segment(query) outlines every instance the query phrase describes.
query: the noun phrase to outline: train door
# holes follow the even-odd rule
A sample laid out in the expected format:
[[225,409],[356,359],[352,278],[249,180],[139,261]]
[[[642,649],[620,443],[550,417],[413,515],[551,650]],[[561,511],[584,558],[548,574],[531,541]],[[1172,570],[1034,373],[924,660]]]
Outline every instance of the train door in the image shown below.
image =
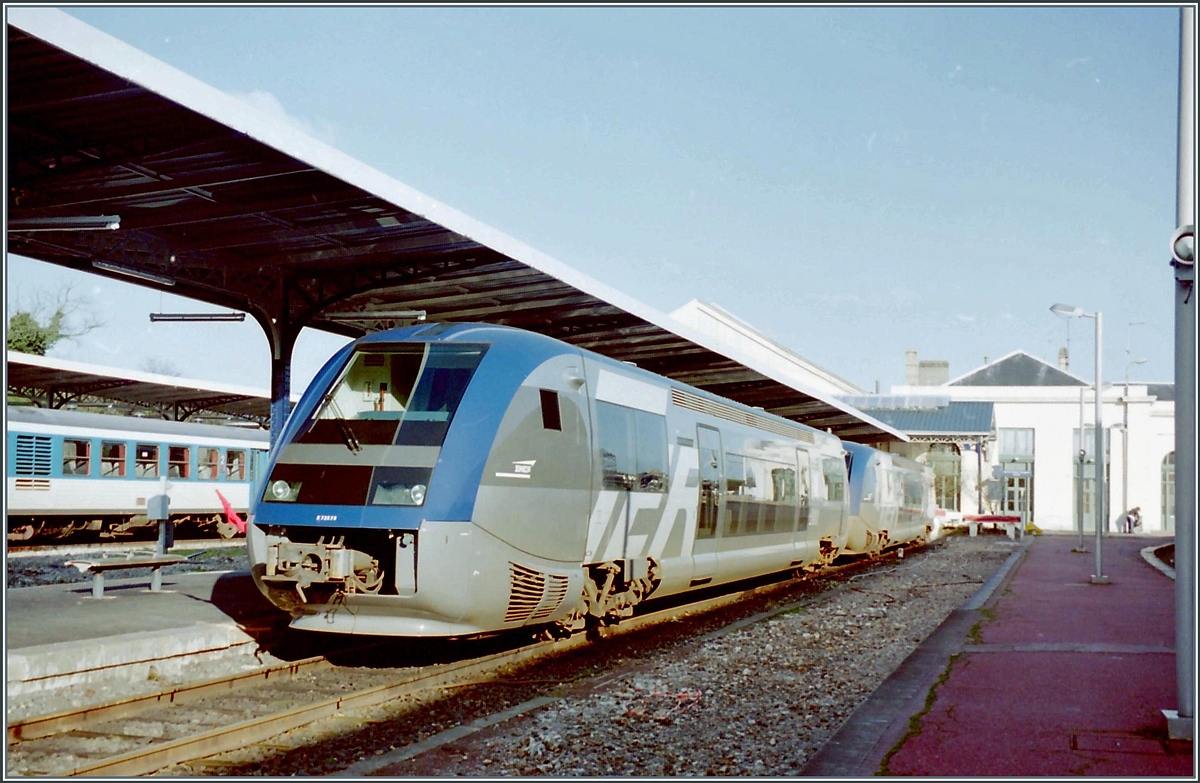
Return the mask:
[[723,454],[719,430],[702,425],[697,425],[697,436],[699,485],[696,535],[693,550],[693,571],[692,586],[710,582],[717,571],[718,554],[716,547],[721,515],[723,491]]

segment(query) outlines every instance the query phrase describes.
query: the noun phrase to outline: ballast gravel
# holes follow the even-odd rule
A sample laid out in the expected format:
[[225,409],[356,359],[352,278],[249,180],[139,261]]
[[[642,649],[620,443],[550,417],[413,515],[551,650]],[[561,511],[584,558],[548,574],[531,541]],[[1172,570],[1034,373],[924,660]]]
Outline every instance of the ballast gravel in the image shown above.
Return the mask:
[[1005,560],[1015,545],[1000,537],[954,535],[922,554],[914,555],[853,579],[799,609],[776,614],[727,633],[716,634],[675,655],[666,650],[637,670],[586,696],[569,697],[490,730],[384,769],[388,775],[611,776],[796,775],[874,689],[955,609],[962,605]]
[[514,682],[473,688],[469,695],[450,689],[425,695],[421,702],[385,705],[304,726],[272,741],[276,750],[247,748],[235,754],[160,771],[166,775],[188,774],[401,776],[777,776],[797,774],[854,711],[925,638],[981,587],[1018,545],[1003,536],[953,534],[901,559],[891,558],[820,587],[785,591],[733,625],[723,619],[682,634],[667,628],[594,642],[592,662],[574,670],[548,665],[513,673]]

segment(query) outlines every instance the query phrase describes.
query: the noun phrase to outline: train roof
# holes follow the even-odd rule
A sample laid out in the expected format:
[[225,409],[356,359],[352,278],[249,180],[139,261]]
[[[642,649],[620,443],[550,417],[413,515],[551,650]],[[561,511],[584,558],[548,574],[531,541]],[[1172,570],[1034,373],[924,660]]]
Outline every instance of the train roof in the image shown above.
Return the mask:
[[[742,423],[779,432],[800,431],[811,434],[816,438],[839,440],[835,435],[799,422],[712,393],[655,373],[631,363],[618,360],[538,333],[506,326],[482,323],[434,323],[417,325],[371,333],[359,339],[357,345],[405,341],[423,342],[428,341],[451,342],[498,342],[518,339],[548,341],[562,347],[563,351],[580,351],[591,362],[635,375],[668,388],[677,389],[729,408],[741,415],[736,418]],[[773,428],[765,422],[774,423]]]
[[10,406],[6,408],[6,425],[9,430],[20,424],[38,424],[86,430],[93,429],[116,429],[139,433],[187,438],[207,438],[244,441],[259,443],[266,449],[269,444],[269,435],[267,431],[260,429],[164,420],[129,416],[120,416],[56,409]]

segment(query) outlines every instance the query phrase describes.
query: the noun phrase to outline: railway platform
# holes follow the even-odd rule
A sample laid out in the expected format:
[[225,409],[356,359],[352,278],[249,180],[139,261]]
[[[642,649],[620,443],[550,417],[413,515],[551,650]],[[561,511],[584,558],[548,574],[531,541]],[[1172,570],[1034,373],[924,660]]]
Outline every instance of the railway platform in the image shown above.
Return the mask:
[[6,682],[9,704],[30,698],[40,691],[65,690],[85,692],[102,682],[111,687],[123,687],[117,683],[145,683],[148,678],[188,679],[189,670],[198,663],[229,655],[254,655],[265,649],[286,625],[286,616],[268,603],[255,588],[247,571],[163,574],[161,592],[149,591],[149,577],[113,579],[109,582],[103,598],[93,598],[91,581],[5,590]]
[[1174,581],[1142,557],[1142,550],[1168,543],[1172,539],[1117,535],[1104,539],[1104,569],[1110,584],[1090,585],[1096,553],[1072,553],[1078,539],[1073,535],[1029,536],[991,582],[945,621],[854,714],[804,770],[804,776],[863,777],[878,774],[941,777],[990,776],[1196,777],[1193,745],[1168,741],[1162,710],[1176,708]]

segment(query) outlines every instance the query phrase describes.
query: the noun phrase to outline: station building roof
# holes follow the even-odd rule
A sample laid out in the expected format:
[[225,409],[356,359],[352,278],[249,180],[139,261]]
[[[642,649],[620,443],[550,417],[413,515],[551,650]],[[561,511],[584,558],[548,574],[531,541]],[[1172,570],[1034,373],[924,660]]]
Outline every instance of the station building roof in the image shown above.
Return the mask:
[[119,408],[152,410],[171,420],[234,418],[265,425],[269,419],[270,397],[266,391],[228,384],[219,384],[152,373],[122,370],[67,360],[7,351],[7,393],[35,401],[45,407],[60,408],[72,405],[83,407],[106,407],[114,404]]
[[[425,311],[428,321],[487,321],[540,332],[766,411],[862,442],[908,439],[899,430],[797,380],[762,358],[741,352],[443,204],[54,8],[8,7],[8,247],[11,252],[93,273],[136,279],[140,284],[252,314],[277,346],[307,325],[352,337],[397,323],[397,309]],[[117,230],[82,230],[93,222],[120,225]]]
[[944,385],[955,386],[1088,386],[1087,382],[1022,350],[1016,350],[994,361],[950,381]]
[[951,441],[976,440],[992,436],[995,430],[994,415],[994,403],[986,401],[955,401],[946,396],[934,395],[874,395],[862,397],[852,397],[847,400],[871,415],[908,434],[914,441],[947,440]]

